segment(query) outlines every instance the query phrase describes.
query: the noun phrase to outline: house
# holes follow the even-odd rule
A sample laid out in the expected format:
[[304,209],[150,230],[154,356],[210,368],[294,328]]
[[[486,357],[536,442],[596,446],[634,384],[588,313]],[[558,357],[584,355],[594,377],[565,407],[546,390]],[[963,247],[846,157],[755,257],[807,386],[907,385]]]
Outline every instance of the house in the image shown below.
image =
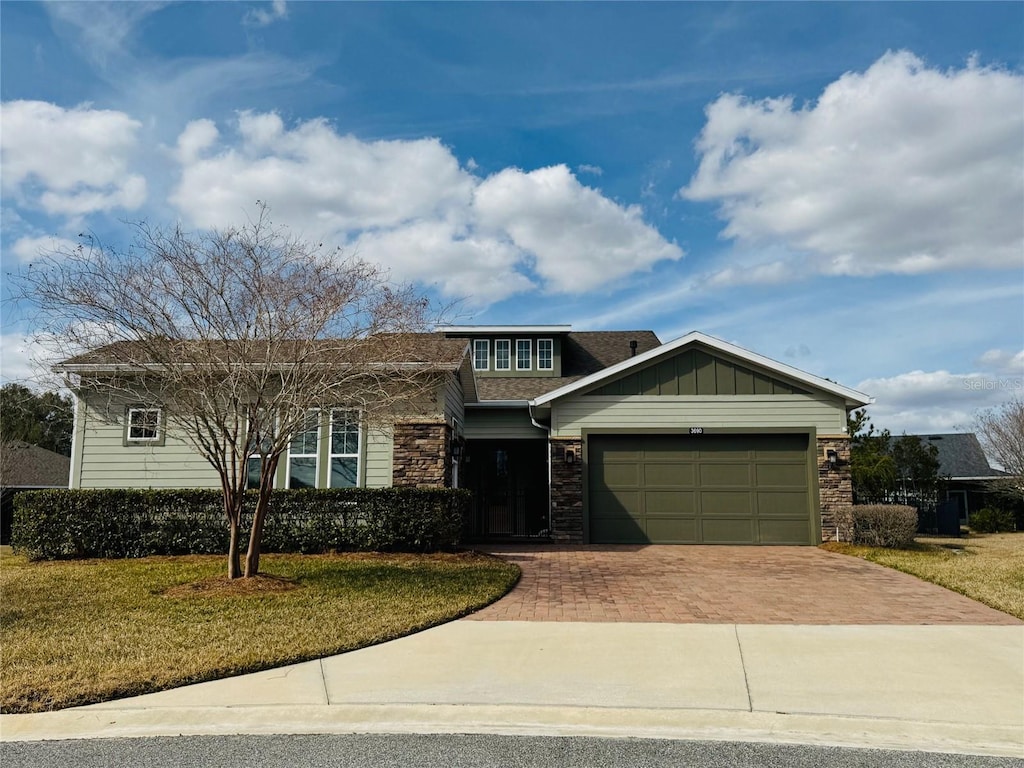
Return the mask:
[[[355,412],[337,408],[313,418],[279,468],[278,487],[400,486],[455,486],[471,489],[475,500],[471,532],[477,539],[535,538],[570,543],[688,543],[811,544],[836,536],[835,511],[852,500],[846,413],[871,401],[864,394],[696,331],[664,345],[651,331],[578,332],[566,325],[449,326],[423,336],[423,348],[433,350],[427,365],[439,381],[429,412],[400,418],[385,426],[368,427]],[[71,479],[71,487],[217,487],[215,472],[180,437],[163,433],[159,404],[112,403],[83,395],[78,399]],[[86,376],[102,366],[103,349],[63,364],[60,369]]]
[[68,488],[71,462],[70,458],[44,448],[21,441],[8,441],[0,445],[0,544],[9,544],[13,519],[13,497],[17,492],[52,488]]
[[944,433],[943,434],[915,435],[922,443],[936,447],[939,466],[938,475],[945,479],[945,499],[956,502],[961,525],[968,525],[971,512],[990,506],[1001,506],[991,499],[991,487],[993,483],[1008,478],[1007,472],[991,468],[975,433]]

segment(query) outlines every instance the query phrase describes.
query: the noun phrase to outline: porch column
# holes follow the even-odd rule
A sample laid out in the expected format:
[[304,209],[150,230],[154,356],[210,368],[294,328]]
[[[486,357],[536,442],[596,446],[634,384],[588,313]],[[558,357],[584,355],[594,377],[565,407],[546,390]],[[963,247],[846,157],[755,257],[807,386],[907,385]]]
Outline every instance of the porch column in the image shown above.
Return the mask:
[[551,438],[549,444],[551,460],[551,487],[550,491],[551,505],[550,514],[551,536],[554,541],[564,543],[582,543],[584,539],[583,516],[583,503],[582,440],[578,438]]

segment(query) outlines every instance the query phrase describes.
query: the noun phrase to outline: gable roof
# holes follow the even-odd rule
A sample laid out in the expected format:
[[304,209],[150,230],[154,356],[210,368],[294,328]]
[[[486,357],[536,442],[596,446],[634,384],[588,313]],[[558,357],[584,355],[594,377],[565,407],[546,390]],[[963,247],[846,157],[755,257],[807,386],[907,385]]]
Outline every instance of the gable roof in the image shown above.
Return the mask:
[[645,330],[625,331],[570,332],[563,337],[561,352],[562,377],[526,377],[522,376],[496,377],[480,377],[475,381],[480,401],[516,401],[525,402],[549,392],[563,387],[629,358],[632,354],[630,341],[637,341],[637,355],[660,347],[660,339],[651,331]]
[[939,474],[954,479],[979,479],[1007,477],[1005,472],[991,468],[975,434],[971,433],[941,433],[943,434],[911,435],[909,437],[917,437],[923,444],[935,446],[938,452]]
[[12,441],[1,444],[0,449],[4,454],[0,466],[0,485],[6,488],[67,488],[69,484],[70,468],[70,458],[44,448],[22,441]]
[[534,406],[541,405],[582,390],[635,368],[639,369],[654,360],[690,345],[698,344],[734,357],[749,364],[784,376],[818,390],[832,394],[843,399],[848,407],[858,407],[870,404],[873,399],[868,395],[763,356],[703,333],[695,331],[682,337],[622,361],[541,395],[530,403]]

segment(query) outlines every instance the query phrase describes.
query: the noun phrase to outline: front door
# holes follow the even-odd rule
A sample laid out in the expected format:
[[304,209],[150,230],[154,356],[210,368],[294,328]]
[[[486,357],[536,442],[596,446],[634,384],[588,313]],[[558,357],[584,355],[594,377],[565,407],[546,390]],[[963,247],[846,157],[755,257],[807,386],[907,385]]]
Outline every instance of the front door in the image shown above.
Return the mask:
[[487,539],[539,536],[548,529],[548,496],[546,440],[519,440],[471,440],[466,443],[464,468],[467,488],[474,493],[474,538]]

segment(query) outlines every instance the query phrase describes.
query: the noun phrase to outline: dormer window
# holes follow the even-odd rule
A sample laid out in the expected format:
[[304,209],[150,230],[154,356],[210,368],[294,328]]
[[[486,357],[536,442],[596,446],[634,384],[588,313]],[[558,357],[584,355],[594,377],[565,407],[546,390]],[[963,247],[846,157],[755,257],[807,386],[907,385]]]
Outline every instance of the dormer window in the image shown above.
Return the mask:
[[511,341],[508,339],[497,339],[495,342],[495,370],[500,371],[506,371],[511,369]]
[[547,371],[553,370],[553,339],[538,339],[537,344],[537,356],[538,360],[537,365],[538,370]]
[[516,370],[530,370],[532,366],[531,364],[532,350],[532,343],[530,339],[516,339]]
[[473,366],[475,370],[481,371],[485,371],[489,369],[489,340],[485,339],[477,339],[473,341]]

